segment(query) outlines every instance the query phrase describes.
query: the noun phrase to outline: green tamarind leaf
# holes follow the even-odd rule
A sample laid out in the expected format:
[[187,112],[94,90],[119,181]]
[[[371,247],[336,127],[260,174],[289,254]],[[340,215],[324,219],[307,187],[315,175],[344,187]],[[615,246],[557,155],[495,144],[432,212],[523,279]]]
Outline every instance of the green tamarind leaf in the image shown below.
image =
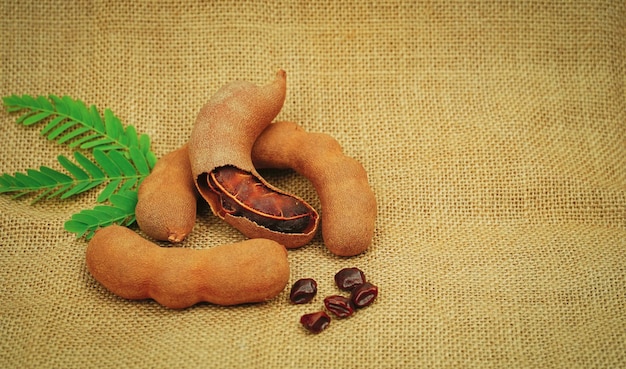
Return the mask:
[[123,175],[129,177],[137,175],[137,171],[133,165],[118,151],[109,151],[109,157],[113,160],[117,167],[121,170]]
[[133,212],[137,202],[137,191],[129,191],[127,192],[122,192],[115,194],[111,195],[110,200],[112,204],[120,208],[129,212],[132,210]]
[[[89,141],[80,145],[80,148],[85,149],[90,149],[99,148],[99,146],[108,145],[115,142],[116,141],[108,137],[104,137],[106,138],[101,138]],[[114,147],[119,147],[119,145],[114,145]]]
[[119,186],[122,181],[121,179],[116,179],[118,180],[113,180],[109,182],[106,186],[100,193],[97,199],[97,202],[101,203],[109,199],[110,196],[117,190]]
[[45,127],[41,130],[41,135],[44,136],[48,134],[51,130],[64,120],[67,118],[64,116],[57,116],[49,121]]
[[69,132],[65,133],[61,136],[58,137],[58,141],[56,141],[60,144],[63,144],[76,138],[77,137],[82,135],[86,133],[91,129],[87,127],[79,127],[75,129],[74,129]]
[[133,164],[137,169],[142,176],[147,176],[150,172],[150,168],[147,160],[142,151],[135,147],[130,147],[129,154]]
[[78,148],[85,143],[90,141],[91,140],[95,140],[102,136],[99,135],[101,134],[96,133],[94,134],[90,134],[82,136],[79,138],[71,142],[68,146],[71,148]]
[[44,119],[47,118],[52,115],[52,112],[47,111],[43,111],[43,112],[33,114],[29,116],[22,121],[22,124],[26,125],[26,126],[38,123]]
[[138,147],[139,145],[139,141],[136,129],[132,126],[127,126],[124,135],[126,138],[126,140],[128,147]]
[[105,173],[94,163],[82,154],[80,152],[76,151],[74,154],[75,159],[88,173],[92,178],[96,179],[105,178]]
[[[87,106],[83,101],[66,96],[61,97],[54,95],[32,97],[28,95],[12,95],[1,98],[8,112],[15,113],[22,112],[15,122],[28,127],[43,123],[40,134],[49,140],[65,145],[74,150],[73,157],[74,161],[62,155],[57,157],[59,164],[67,173],[41,165],[38,170],[30,169],[10,175],[6,173],[0,174],[0,193],[13,193],[12,197],[17,198],[32,193],[36,194],[32,202],[58,197],[65,199],[99,186],[105,185],[97,198],[98,205],[92,209],[87,209],[75,214],[64,225],[66,230],[89,239],[99,227],[116,223],[127,226],[136,222],[134,211],[137,200],[137,187],[156,165],[157,157],[151,150],[151,143],[148,135],[138,133],[133,125],[124,126],[118,117],[109,109],[104,109],[103,114],[93,105]],[[90,152],[93,157],[82,153]]]
[[53,111],[54,109],[54,107],[46,97],[42,96],[37,96],[39,97],[35,98],[41,109],[42,110],[49,111]]
[[31,204],[33,204],[39,201],[43,198],[49,195],[54,189],[55,188],[49,188],[40,192],[31,202]]
[[139,136],[134,126],[130,125],[124,127],[119,118],[109,109],[104,109],[104,118],[93,104],[88,107],[83,101],[66,96],[60,97],[55,95],[32,97],[28,95],[10,95],[2,98],[9,112],[27,111],[17,118],[16,122],[25,125],[33,125],[37,123],[47,121],[41,133],[51,140],[55,140],[60,144],[66,144],[73,148],[79,148],[87,150],[106,146],[107,150],[118,149],[127,152],[132,147],[139,147],[146,152],[146,157],[150,151],[149,142],[145,135]]
[[75,185],[62,194],[61,194],[60,198],[62,199],[66,199],[70,197],[86,191],[87,190],[90,183],[88,182],[80,182]]
[[90,228],[87,224],[80,222],[76,220],[69,220],[64,223],[64,229],[72,233],[75,233],[77,237],[78,238],[82,237],[87,231]]
[[72,177],[69,176],[63,173],[57,171],[51,168],[45,166],[41,166],[40,171],[44,174],[52,178],[58,183],[66,183],[72,181]]
[[[142,173],[127,159],[121,154],[114,151],[107,153],[96,150],[95,154],[100,158],[100,162],[105,163],[115,169],[108,170],[99,165],[97,161],[91,160],[86,156],[79,152],[74,153],[75,162],[63,156],[59,156],[58,160],[62,167],[67,170],[69,174],[63,173],[42,165],[39,170],[27,169],[25,173],[16,173],[12,176],[7,174],[0,175],[0,193],[14,192],[18,197],[30,193],[39,193],[34,202],[38,201],[44,198],[49,199],[55,197],[65,199],[87,191],[102,184],[107,184],[98,197],[97,202],[106,201],[111,195],[118,191],[132,191],[147,175]],[[123,173],[116,162],[123,163],[119,165],[126,166]]]
[[60,125],[55,127],[47,136],[48,140],[53,140],[60,136],[63,133],[76,125],[76,121],[69,120]]
[[113,113],[110,109],[105,109],[104,118],[105,128],[108,134],[112,137],[118,137],[122,134],[124,130],[122,125],[120,121]]
[[30,188],[37,188],[42,186],[40,182],[34,178],[25,174],[21,173],[17,173],[15,174],[15,178],[23,187]]
[[69,172],[76,178],[79,180],[85,180],[89,178],[89,175],[78,166],[71,161],[67,158],[61,155],[58,158],[59,163]]
[[76,214],[72,215],[72,220],[80,222],[86,224],[98,224],[101,220],[97,217],[92,215],[91,216],[92,212],[81,212]]
[[27,169],[26,172],[28,177],[32,178],[39,182],[42,185],[46,186],[50,186],[54,185],[58,183],[53,177],[51,177],[43,172],[34,170],[32,169]]
[[96,107],[92,104],[89,110],[90,110],[90,114],[92,118],[91,122],[93,123],[93,128],[98,132],[104,132],[105,128],[104,123],[100,114]]
[[109,177],[120,177],[122,174],[121,170],[117,166],[113,160],[104,152],[100,150],[95,150],[93,153],[94,158],[100,167],[103,168]]

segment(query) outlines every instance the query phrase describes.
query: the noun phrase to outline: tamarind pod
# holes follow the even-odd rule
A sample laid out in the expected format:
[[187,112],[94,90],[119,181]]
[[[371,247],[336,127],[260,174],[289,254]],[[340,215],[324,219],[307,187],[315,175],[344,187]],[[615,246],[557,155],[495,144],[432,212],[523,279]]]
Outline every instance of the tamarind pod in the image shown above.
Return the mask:
[[337,141],[329,135],[321,133],[307,133],[303,128],[292,122],[277,122],[268,126],[256,140],[252,152],[254,163],[258,168],[291,168],[311,181],[320,199],[322,220],[321,224],[323,240],[329,251],[340,256],[352,256],[364,252],[371,244],[374,233],[377,210],[375,195],[368,183],[367,174],[362,165],[354,159],[343,154],[341,147]]
[[188,153],[188,145],[186,144],[179,148],[170,152],[159,159],[152,171],[141,183],[138,190],[138,200],[135,210],[136,219],[140,229],[147,235],[156,240],[175,243],[182,242],[195,226],[198,194],[192,179],[191,169]]
[[86,261],[87,267],[92,276],[108,290],[119,297],[134,300],[151,298],[164,306],[175,309],[185,308],[200,302],[207,302],[220,305],[230,305],[268,301],[283,291],[288,282],[290,273],[286,249],[281,245],[268,239],[254,239],[202,249],[161,247],[147,240],[128,228],[115,225],[111,225],[97,231],[89,243],[86,252]]
[[[200,194],[208,203],[215,214],[233,226],[249,238],[267,238],[278,242],[288,248],[300,247],[312,239],[317,229],[319,217],[314,208],[298,197],[284,192],[271,185],[260,176],[252,163],[251,152],[255,140],[267,125],[269,125],[280,111],[285,100],[286,88],[286,72],[279,69],[273,81],[266,85],[258,86],[246,81],[235,81],[220,88],[200,110],[190,136],[189,145],[189,154],[194,182]],[[241,197],[241,191],[230,192],[233,186],[227,184],[229,180],[241,180],[235,175],[219,184],[217,178],[226,178],[234,167],[241,176],[252,179],[251,185],[263,187],[261,191],[253,191],[252,197]],[[306,210],[307,215],[301,219],[302,223],[297,229],[288,224],[291,220],[278,217],[272,215],[271,207],[289,207],[295,204],[302,205]],[[234,202],[240,205],[239,212],[227,207]],[[290,213],[290,209],[283,209],[282,214]],[[264,194],[263,199],[253,195]],[[292,201],[284,201],[288,196]]]

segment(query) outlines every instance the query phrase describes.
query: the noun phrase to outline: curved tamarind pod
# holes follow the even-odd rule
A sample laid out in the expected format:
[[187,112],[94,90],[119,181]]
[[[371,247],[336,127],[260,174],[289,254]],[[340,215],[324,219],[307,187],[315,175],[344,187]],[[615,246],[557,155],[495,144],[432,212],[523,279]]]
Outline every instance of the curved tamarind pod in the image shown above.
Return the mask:
[[243,81],[237,81],[226,85],[216,92],[208,103],[204,105],[198,115],[189,140],[189,154],[192,170],[192,175],[199,193],[209,204],[214,214],[225,220],[249,238],[267,238],[278,242],[288,248],[300,247],[312,239],[317,229],[319,217],[314,208],[301,199],[278,189],[266,182],[259,174],[252,163],[251,152],[255,140],[267,125],[274,119],[281,109],[285,99],[286,89],[286,73],[281,69],[276,75],[274,81],[264,86],[259,86]]
[[188,145],[184,145],[178,149],[168,153],[159,159],[152,171],[142,182],[138,190],[138,200],[135,210],[136,220],[141,230],[150,237],[156,240],[175,243],[182,242],[195,226],[198,194],[192,179],[191,169],[188,153]]
[[259,168],[291,168],[311,181],[319,196],[322,210],[322,235],[325,244],[332,253],[342,256],[352,256],[363,252],[370,246],[373,237],[377,210],[375,195],[368,184],[367,175],[362,165],[354,159],[344,155],[338,142],[329,135],[321,133],[307,133],[303,128],[292,122],[277,122],[268,126],[257,139],[253,147],[252,154],[255,165]]
[[176,309],[185,308],[200,302],[207,302],[220,305],[232,305],[246,303],[262,302],[273,298],[283,291],[288,282],[290,273],[286,248],[278,243],[265,239],[254,239],[202,249],[161,247],[143,238],[132,230],[121,226],[113,225],[98,230],[90,241],[86,251],[86,265],[93,277],[112,293],[120,297],[133,300],[152,298],[163,306]]

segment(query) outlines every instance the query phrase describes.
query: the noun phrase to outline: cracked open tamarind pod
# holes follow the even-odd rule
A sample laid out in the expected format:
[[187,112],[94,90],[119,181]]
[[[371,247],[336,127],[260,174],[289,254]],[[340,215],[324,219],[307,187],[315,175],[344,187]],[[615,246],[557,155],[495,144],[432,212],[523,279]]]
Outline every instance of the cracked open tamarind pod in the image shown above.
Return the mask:
[[159,159],[152,171],[142,182],[138,190],[138,200],[135,210],[136,220],[141,230],[150,237],[156,240],[175,243],[182,242],[192,230],[195,224],[198,194],[192,179],[191,169],[188,153],[188,144],[170,152]]
[[370,246],[374,233],[377,208],[375,195],[368,183],[366,171],[358,161],[344,154],[338,142],[331,136],[321,133],[307,133],[303,128],[292,122],[277,122],[268,126],[256,140],[252,152],[254,163],[258,168],[291,168],[311,181],[320,199],[322,219],[321,223],[323,240],[328,249],[334,254],[342,256],[352,256],[362,253]]
[[108,290],[119,297],[134,300],[151,298],[164,306],[175,309],[185,308],[200,302],[207,302],[220,305],[229,305],[262,302],[273,298],[283,291],[288,282],[290,274],[288,258],[286,249],[278,243],[267,239],[254,239],[202,249],[170,247],[162,247],[145,239],[131,229],[116,225],[112,225],[98,230],[90,241],[86,251],[86,261],[87,267],[92,276]]
[[280,69],[273,81],[263,86],[257,86],[247,81],[234,81],[220,88],[200,110],[190,136],[189,145],[189,158],[192,170],[192,176],[199,193],[208,203],[215,214],[250,238],[266,238],[274,240],[289,248],[299,247],[309,242],[316,232],[319,220],[316,210],[300,198],[278,189],[264,180],[254,167],[251,156],[252,146],[257,138],[279,113],[284,103],[286,91],[286,72]]

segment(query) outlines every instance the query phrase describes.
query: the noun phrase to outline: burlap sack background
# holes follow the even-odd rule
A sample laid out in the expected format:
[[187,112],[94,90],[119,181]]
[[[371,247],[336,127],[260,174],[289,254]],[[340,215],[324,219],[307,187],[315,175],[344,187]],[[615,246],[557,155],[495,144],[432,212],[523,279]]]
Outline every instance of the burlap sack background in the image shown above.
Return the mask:
[[[291,280],[313,276],[321,288],[314,302],[299,307],[287,303],[288,291],[266,304],[225,308],[206,304],[175,312],[150,301],[130,302],[114,297],[93,280],[84,266],[85,241],[63,230],[63,223],[74,213],[94,205],[96,192],[68,201],[47,201],[31,206],[28,200],[0,196],[1,229],[0,266],[0,368],[114,368],[322,368],[507,367],[617,368],[626,366],[626,9],[623,1],[399,2],[385,0],[373,2],[108,2],[2,1],[0,20],[1,94],[66,94],[102,108],[109,107],[125,122],[152,136],[154,150],[159,156],[185,143],[199,107],[222,85],[237,78],[266,83],[279,67],[288,71],[288,98],[279,118],[298,122],[308,130],[331,134],[366,168],[380,207],[374,244],[368,252],[355,258],[337,258],[328,253],[319,237],[302,249],[290,251]],[[298,323],[300,315],[321,308],[323,296],[339,292],[331,281],[335,272],[346,266],[359,266],[380,289],[378,302],[345,321],[334,320],[328,330],[317,336],[307,334]],[[2,172],[12,173],[41,165],[58,166],[55,157],[71,151],[39,137],[40,128],[15,125],[16,114],[0,113]],[[243,238],[203,209],[186,247],[206,247]],[[301,176],[275,172],[269,180],[320,205],[311,186]]]

